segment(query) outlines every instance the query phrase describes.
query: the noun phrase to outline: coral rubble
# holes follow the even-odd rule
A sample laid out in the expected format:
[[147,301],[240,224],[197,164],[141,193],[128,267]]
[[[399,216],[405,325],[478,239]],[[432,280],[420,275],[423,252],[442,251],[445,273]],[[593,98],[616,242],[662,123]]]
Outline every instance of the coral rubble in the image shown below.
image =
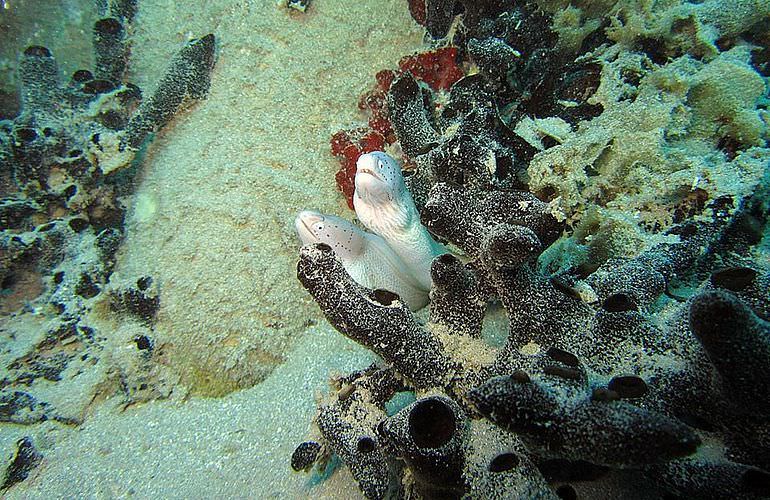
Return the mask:
[[[770,17],[763,9],[716,16],[711,2],[681,5],[673,36],[626,4],[612,16],[547,1],[536,4],[430,0],[408,4],[436,43],[450,42],[469,74],[448,85],[448,98],[409,71],[394,75],[387,91],[388,116],[401,149],[415,164],[406,180],[426,228],[456,251],[433,259],[429,320],[424,324],[391,292],[356,285],[327,244],[305,245],[300,252],[297,275],[335,329],[378,354],[383,362],[334,381],[335,393],[320,400],[316,423],[321,436],[296,448],[293,468],[305,470],[335,454],[344,461],[366,498],[626,498],[767,498],[770,487],[770,409],[766,392],[770,345],[770,267],[759,246],[766,243],[770,193],[766,82],[749,46]],[[499,301],[508,319],[507,339],[498,347],[490,345],[484,322]]]
[[[0,385],[0,421],[27,424],[51,420],[67,424],[78,423],[101,385],[119,384],[128,402],[158,396],[146,381],[154,369],[146,361],[152,350],[151,329],[160,300],[157,286],[148,275],[134,277],[135,283],[127,286],[110,280],[124,229],[125,206],[122,199],[131,192],[139,156],[148,136],[166,125],[185,103],[205,97],[214,60],[214,34],[190,41],[180,50],[152,95],[143,99],[141,89],[126,81],[131,25],[137,6],[134,0],[116,0],[99,4],[100,18],[93,27],[94,70],[78,69],[67,81],[61,82],[57,62],[47,47],[31,46],[20,56],[19,68],[21,111],[14,119],[0,121],[0,280],[3,286],[6,346],[2,353],[3,375]],[[141,324],[134,335],[126,335],[127,350],[133,350],[135,366],[110,367],[101,362],[109,338],[89,318],[89,311],[105,307],[117,313],[131,315]],[[39,334],[21,337],[14,336],[14,322],[33,321]],[[15,472],[9,469],[6,486],[27,476],[23,466]],[[72,384],[83,384],[76,398],[71,390]],[[33,464],[35,451],[31,448],[27,464]]]

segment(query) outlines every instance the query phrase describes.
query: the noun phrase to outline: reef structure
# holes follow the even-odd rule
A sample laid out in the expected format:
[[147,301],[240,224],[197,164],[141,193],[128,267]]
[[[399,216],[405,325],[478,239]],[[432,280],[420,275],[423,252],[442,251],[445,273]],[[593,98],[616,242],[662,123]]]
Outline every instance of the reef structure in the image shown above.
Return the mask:
[[[299,445],[291,460],[294,470],[306,470],[339,456],[366,498],[767,498],[770,491],[770,412],[764,392],[770,359],[770,272],[766,257],[770,186],[768,136],[761,96],[767,96],[766,85],[746,93],[758,97],[730,107],[755,133],[735,135],[733,125],[715,128],[702,112],[704,93],[675,90],[667,78],[679,74],[695,89],[713,89],[709,66],[733,63],[753,83],[764,66],[740,48],[770,16],[762,14],[729,29],[730,42],[710,53],[676,38],[621,37],[615,19],[567,10],[581,21],[581,34],[568,40],[565,13],[553,16],[534,5],[509,2],[453,2],[426,1],[425,26],[438,44],[447,34],[474,71],[450,87],[448,101],[439,109],[431,103],[431,91],[406,72],[393,79],[388,92],[388,110],[399,145],[417,166],[406,179],[425,226],[455,251],[433,259],[428,322],[413,314],[394,292],[357,285],[327,244],[302,246],[296,274],[335,329],[376,353],[383,362],[332,381],[334,392],[319,401],[316,438]],[[661,115],[641,129],[591,144],[601,129],[608,130],[630,109]],[[688,190],[660,188],[645,162],[681,160],[686,150],[692,166],[664,173],[674,185],[690,175]],[[501,343],[484,324],[502,306],[509,327]],[[632,151],[621,139],[657,136]],[[740,184],[726,182],[722,171],[739,173]],[[691,21],[718,32],[704,16]],[[659,189],[663,202],[652,203],[647,196]],[[581,182],[570,169],[581,162]],[[709,97],[723,103],[726,96],[717,92]],[[677,114],[693,111],[685,124]],[[671,60],[658,60],[660,52],[671,53]],[[653,99],[669,104],[655,109]],[[636,182],[636,199],[628,183]]]
[[357,160],[363,154],[383,150],[397,141],[391,120],[387,94],[393,80],[400,74],[408,73],[431,89],[436,92],[444,92],[465,75],[458,61],[458,53],[456,47],[444,47],[404,57],[398,62],[398,70],[383,69],[375,75],[376,85],[360,97],[358,107],[368,115],[367,126],[337,131],[332,137],[330,142],[332,154],[339,160],[340,168],[335,175],[336,185],[346,198],[349,208],[353,209],[354,180]]
[[[132,24],[138,5],[135,0],[97,1],[100,18],[93,26],[94,69],[81,69],[62,82],[56,60],[47,47],[31,46],[20,56],[18,70],[21,104],[19,114],[13,119],[0,121],[0,280],[3,290],[2,313],[9,325],[31,312],[39,324],[39,334],[16,337],[12,326],[3,329],[5,348],[0,358],[4,370],[0,385],[0,422],[29,425],[52,420],[67,425],[78,424],[99,385],[113,386],[125,395],[126,403],[165,396],[170,389],[149,382],[154,376],[152,328],[160,302],[159,289],[150,276],[134,276],[121,283],[110,282],[116,253],[123,238],[127,196],[132,193],[135,174],[150,137],[169,123],[178,111],[206,95],[215,59],[215,36],[211,34],[189,41],[178,51],[152,95],[143,98],[140,87],[126,81]],[[128,342],[132,361],[119,368],[100,363],[103,349],[110,338],[89,320],[89,312],[100,304],[142,326]],[[30,436],[19,442],[19,456],[39,459]],[[8,472],[3,489],[27,474]]]

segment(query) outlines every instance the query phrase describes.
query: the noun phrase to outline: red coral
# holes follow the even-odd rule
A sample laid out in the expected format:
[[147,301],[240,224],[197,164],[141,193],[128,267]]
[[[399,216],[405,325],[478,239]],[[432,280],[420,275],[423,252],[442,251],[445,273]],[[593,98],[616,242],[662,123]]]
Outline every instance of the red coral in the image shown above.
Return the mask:
[[379,151],[383,150],[385,143],[385,138],[379,133],[375,131],[370,131],[359,141],[362,151],[362,153],[366,153],[374,151]]
[[465,76],[462,68],[458,65],[457,58],[458,51],[456,47],[446,47],[431,51],[404,57],[399,62],[399,66],[402,71],[409,71],[418,80],[422,80],[431,87],[434,91],[443,90],[447,90],[456,82]]
[[331,146],[331,151],[334,156],[341,156],[343,152],[347,147],[352,145],[352,142],[347,132],[345,131],[339,131],[333,135],[330,142]]
[[386,140],[379,132],[365,128],[343,130],[338,132],[332,136],[331,145],[332,154],[338,158],[341,165],[340,169],[335,175],[337,186],[346,198],[349,208],[353,209],[353,195],[355,188],[354,180],[356,171],[356,163],[361,154],[383,150]]
[[386,69],[378,72],[375,76],[377,83],[378,88],[386,93],[389,89],[396,75],[394,71]]
[[379,116],[374,116],[369,119],[368,124],[372,129],[380,134],[385,139],[388,144],[392,144],[395,140],[395,133],[389,119]]
[[[387,102],[387,93],[397,73],[388,69],[379,71],[376,75],[376,85],[360,97],[358,107],[368,115],[368,127],[339,131],[331,137],[331,152],[340,160],[340,169],[335,176],[337,186],[345,196],[349,207],[353,209],[352,197],[355,188],[354,181],[356,170],[356,161],[361,154],[383,149],[397,140],[390,120]],[[400,72],[409,71],[416,79],[424,82],[435,91],[447,90],[457,81],[464,76],[464,72],[457,62],[457,48],[449,47],[402,58],[399,64]],[[424,2],[410,2],[410,11],[413,3],[420,3],[424,6]]]

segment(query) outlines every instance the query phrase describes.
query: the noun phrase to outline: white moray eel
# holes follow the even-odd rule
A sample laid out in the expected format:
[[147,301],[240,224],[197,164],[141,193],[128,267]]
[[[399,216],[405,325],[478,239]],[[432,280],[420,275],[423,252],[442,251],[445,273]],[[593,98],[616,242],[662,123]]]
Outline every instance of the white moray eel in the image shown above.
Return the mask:
[[426,293],[431,288],[431,276],[430,272],[432,259],[448,251],[434,240],[420,221],[418,212],[410,193],[407,189],[398,162],[384,152],[377,151],[361,155],[358,160],[353,201],[357,217],[367,228],[383,238],[401,259]]
[[411,276],[411,271],[385,241],[379,236],[365,232],[346,220],[330,215],[325,215],[314,211],[307,210],[299,213],[295,220],[295,229],[303,244],[316,243],[324,243],[330,246],[342,262],[344,268],[356,282],[369,288],[385,289],[396,293],[414,312],[428,303],[428,291]]

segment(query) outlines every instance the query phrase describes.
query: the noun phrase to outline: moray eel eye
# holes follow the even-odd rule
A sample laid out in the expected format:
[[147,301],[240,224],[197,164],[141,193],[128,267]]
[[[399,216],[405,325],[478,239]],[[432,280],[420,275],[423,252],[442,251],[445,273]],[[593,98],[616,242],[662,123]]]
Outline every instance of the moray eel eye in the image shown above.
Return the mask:
[[378,203],[378,201],[392,201],[396,198],[394,193],[399,191],[400,167],[393,161],[386,157],[384,153],[375,151],[361,155],[357,161],[357,170],[355,182],[357,196],[368,201],[367,203]]
[[320,233],[324,230],[325,224],[325,219],[323,215],[317,212],[309,210],[306,210],[299,213],[295,220],[295,226],[297,233],[302,241],[305,243],[314,242],[320,240]]

